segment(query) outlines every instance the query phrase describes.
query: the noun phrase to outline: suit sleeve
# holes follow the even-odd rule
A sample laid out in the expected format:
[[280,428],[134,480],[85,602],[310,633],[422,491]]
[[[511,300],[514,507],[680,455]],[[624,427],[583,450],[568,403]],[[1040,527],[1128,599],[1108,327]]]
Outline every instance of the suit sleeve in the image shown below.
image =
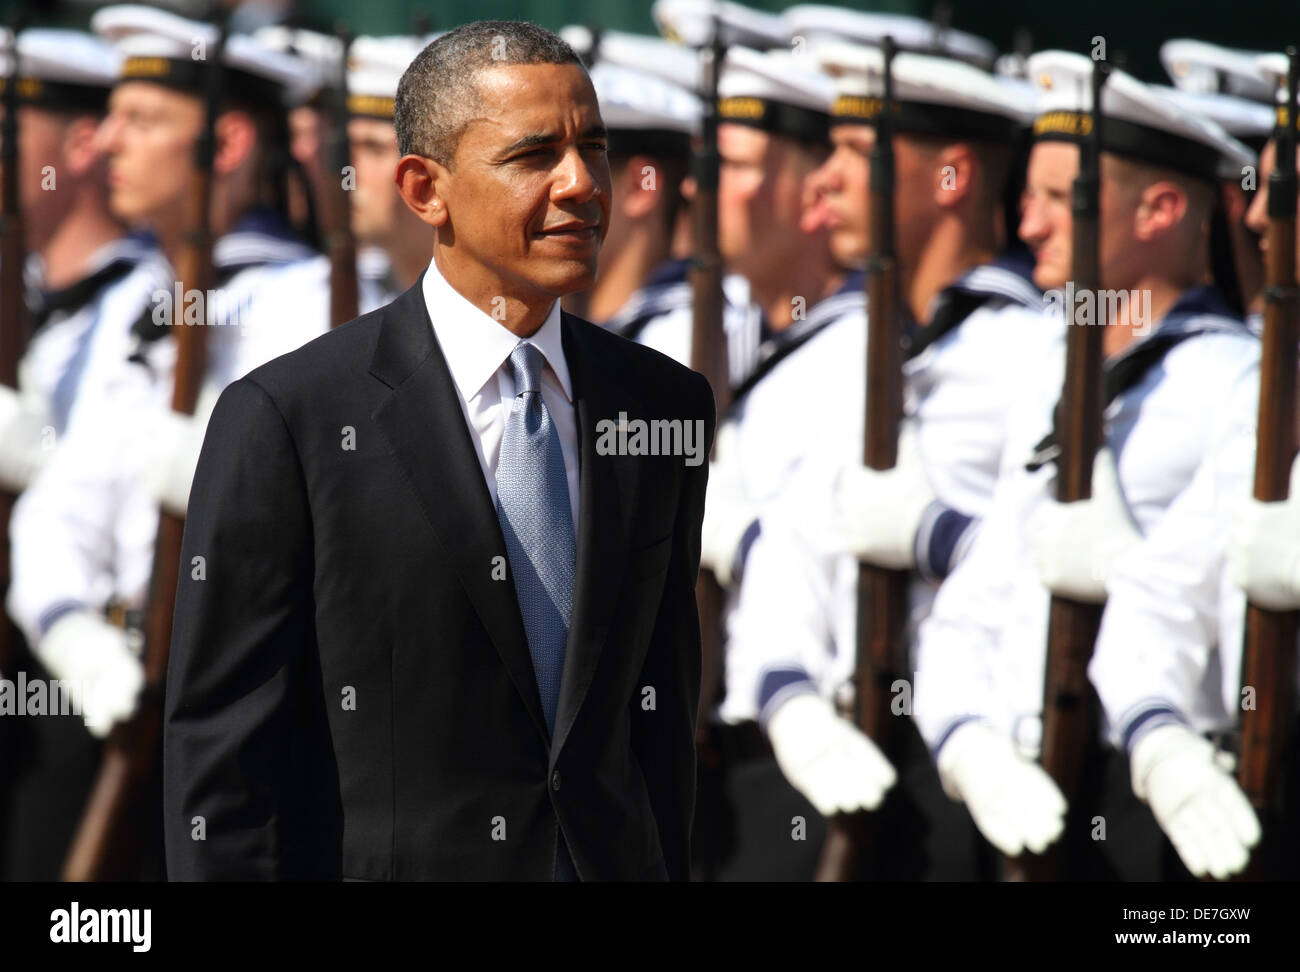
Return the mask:
[[166,689],[164,741],[164,805],[167,868],[171,880],[270,880],[298,877],[292,847],[304,823],[292,810],[302,791],[295,776],[302,764],[297,739],[304,731],[298,690],[304,658],[313,638],[311,534],[304,478],[289,430],[271,398],[257,383],[244,378],[224,390],[209,421],[189,503]]
[[[651,723],[633,718],[632,746],[643,774],[657,825],[669,880],[686,881],[690,873],[690,832],[694,811],[696,784],[695,730],[701,678],[701,642],[695,591],[700,559],[701,533],[709,462],[686,468],[674,529],[673,547],[659,611],[638,685],[655,685],[657,718]],[[712,393],[706,380],[691,373],[691,414],[705,422],[706,439],[705,456],[711,450],[715,429],[715,413]]]

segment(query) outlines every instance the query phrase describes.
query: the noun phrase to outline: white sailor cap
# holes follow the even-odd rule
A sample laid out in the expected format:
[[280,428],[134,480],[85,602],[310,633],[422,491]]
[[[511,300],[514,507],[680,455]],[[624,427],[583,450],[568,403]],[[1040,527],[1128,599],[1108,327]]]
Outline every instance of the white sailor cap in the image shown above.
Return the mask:
[[684,158],[690,155],[690,139],[700,131],[701,104],[698,97],[681,87],[644,72],[600,60],[589,71],[598,99],[607,134],[610,154],[625,156],[639,154]]
[[[890,117],[894,131],[899,133],[975,139],[1002,142],[1013,142],[1033,120],[1035,100],[1025,85],[997,77],[959,60],[901,51],[894,56],[892,66],[894,109]],[[809,53],[834,80],[835,96],[831,111],[831,124],[877,124],[884,109],[884,58],[882,49],[837,41],[810,42]]]
[[1199,92],[1164,86],[1152,86],[1159,94],[1179,105],[1190,114],[1199,114],[1215,122],[1229,134],[1257,152],[1267,140],[1273,130],[1276,114],[1273,108],[1260,102],[1232,95],[1207,92]]
[[[1255,154],[1211,120],[1199,114],[1191,114],[1153,88],[1122,71],[1113,68],[1102,90],[1102,150],[1166,167],[1209,180],[1253,162]],[[1091,87],[1094,61],[1080,54],[1063,51],[1048,51],[1035,54],[1029,60],[1030,73],[1039,93],[1039,114],[1032,127],[1036,140],[1061,140],[1080,144],[1093,130]]]
[[756,127],[772,133],[800,139],[827,141],[829,128],[829,113],[834,95],[834,85],[828,77],[817,71],[811,59],[785,51],[760,52],[744,47],[731,47],[726,50],[718,86],[718,121]]
[[[218,27],[205,22],[191,20],[163,10],[135,4],[106,6],[92,15],[91,29],[114,46],[123,59],[118,81],[146,81],[191,92],[202,92],[205,87],[206,52],[218,42]],[[311,85],[315,72],[304,60],[272,50],[246,34],[230,34],[224,42],[222,89],[223,96],[256,104],[278,104]]]
[[704,47],[712,42],[715,19],[719,30],[721,43],[727,46],[738,45],[761,50],[788,47],[788,36],[780,15],[755,10],[726,0],[655,0],[651,12],[657,27],[665,37],[690,47]]
[[992,65],[997,55],[997,47],[985,39],[911,16],[885,13],[866,13],[839,7],[812,4],[793,6],[786,10],[782,17],[787,32],[792,39],[802,38],[804,43],[839,41],[878,47],[888,35],[900,50],[958,59],[986,68]]
[[[79,31],[55,29],[29,29],[21,32],[18,37],[17,98],[20,103],[41,107],[101,111],[105,106],[110,89],[116,81],[120,59],[114,50],[96,37]],[[13,33],[4,28],[0,33],[0,94],[4,91],[13,67]]]
[[636,34],[613,30],[594,30],[586,26],[572,25],[562,28],[560,35],[588,65],[595,63],[607,63],[629,68],[687,88],[697,94],[702,94],[702,71],[698,53],[691,49],[656,36]]
[[311,30],[280,25],[270,25],[258,29],[250,36],[269,50],[297,58],[311,70],[311,77],[309,81],[288,91],[287,100],[292,104],[302,104],[309,101],[338,77],[342,46],[341,38]]
[[1238,50],[1191,39],[1176,39],[1165,42],[1160,49],[1160,58],[1175,87],[1183,91],[1198,93],[1221,93],[1266,103],[1272,101],[1272,91],[1267,81],[1260,73],[1256,61],[1261,52]]
[[421,38],[405,35],[359,36],[353,40],[348,52],[348,114],[353,117],[363,117],[392,121],[398,85],[407,68],[425,46]]

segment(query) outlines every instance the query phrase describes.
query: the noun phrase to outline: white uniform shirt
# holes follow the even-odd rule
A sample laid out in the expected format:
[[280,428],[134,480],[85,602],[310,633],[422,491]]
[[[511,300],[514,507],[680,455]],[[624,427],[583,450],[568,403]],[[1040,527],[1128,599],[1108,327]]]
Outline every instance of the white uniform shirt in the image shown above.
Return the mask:
[[[1055,467],[1049,464],[1031,473],[1022,467],[1034,442],[1049,430],[1065,362],[1062,355],[1018,414],[1037,417],[1010,434],[1008,464],[995,489],[989,511],[969,553],[941,588],[921,629],[916,660],[915,715],[925,741],[936,750],[956,726],[970,718],[982,718],[1017,741],[1026,753],[1035,752],[1040,742],[1049,593],[1039,580],[1026,527],[1037,505],[1051,498]],[[1189,292],[1157,330],[1218,328],[1178,343],[1130,389],[1109,405],[1105,417],[1107,443],[1116,454],[1120,484],[1131,516],[1143,534],[1149,532],[1193,476],[1213,443],[1223,435],[1231,390],[1258,365],[1259,342],[1232,319],[1195,314],[1199,291]]]
[[[830,698],[846,687],[854,666],[857,559],[831,551],[838,546],[836,530],[830,518],[831,484],[845,464],[860,461],[864,412],[862,381],[866,346],[865,328],[832,346],[807,376],[808,385],[835,402],[814,425],[824,430],[801,469],[772,504],[747,558],[739,602],[729,632],[727,694],[720,712],[726,721],[766,720],[791,693],[814,691]],[[1015,387],[1025,374],[1038,374],[1043,357],[1059,344],[1062,326],[1040,308],[1037,294],[1020,279],[978,268],[964,279],[975,289],[1002,297],[980,307],[905,364],[905,414],[917,426],[922,462],[937,496],[946,505],[976,518],[986,511],[1004,452],[1007,418],[1016,400]],[[911,631],[928,610],[936,586],[917,577],[912,583]]]
[[508,357],[522,340],[540,349],[546,362],[541,375],[541,393],[557,432],[564,461],[573,527],[578,528],[579,490],[578,439],[570,373],[563,350],[560,301],[554,301],[541,328],[525,340],[509,331],[504,325],[478,309],[449,284],[432,260],[423,279],[424,296],[434,331],[460,397],[461,407],[494,505],[496,501],[496,472],[503,435],[517,391]]
[[78,307],[52,313],[49,320],[34,334],[19,365],[19,389],[30,404],[46,416],[57,433],[63,433],[79,398],[97,402],[126,365],[131,344],[130,327],[145,309],[155,288],[169,277],[165,263],[150,246],[139,240],[128,238],[113,241],[97,250],[89,261],[84,276],[90,276],[117,262],[129,268]]
[[[688,274],[690,260],[679,260],[666,263],[643,287],[638,290],[605,326],[616,332],[662,353],[685,366],[690,366],[693,325],[693,293]],[[723,328],[726,335],[729,373],[732,385],[738,385],[750,372],[756,362],[761,328],[761,313],[750,301],[748,282],[743,277],[733,274],[723,277]]]
[[[158,525],[158,506],[144,480],[157,413],[170,406],[176,351],[174,341],[155,340],[141,351],[142,362],[130,362],[110,399],[78,418],[46,466],[16,504],[11,521],[13,578],[6,606],[33,647],[57,617],[74,608],[101,609],[113,598],[132,608],[145,604]],[[237,272],[220,287],[229,316],[207,328],[208,363],[195,415],[205,422],[222,388],[256,367],[324,333],[328,326],[328,267],[316,259],[254,265]],[[276,238],[263,238],[267,251],[284,255],[303,251]],[[242,256],[250,252],[249,234],[241,234]],[[208,308],[210,317],[220,309]]]
[[1231,583],[1225,564],[1233,504],[1250,496],[1253,483],[1259,384],[1257,371],[1244,372],[1231,394],[1222,432],[1193,479],[1138,548],[1117,564],[1107,584],[1108,598],[1089,674],[1105,710],[1109,737],[1114,744],[1130,749],[1147,731],[1161,724],[1181,723],[1200,733],[1230,729],[1239,719],[1245,595]]

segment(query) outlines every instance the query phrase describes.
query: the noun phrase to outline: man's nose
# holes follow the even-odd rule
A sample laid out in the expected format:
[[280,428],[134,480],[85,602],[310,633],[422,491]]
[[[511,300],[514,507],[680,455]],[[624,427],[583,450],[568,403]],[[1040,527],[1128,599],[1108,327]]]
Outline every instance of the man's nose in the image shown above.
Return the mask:
[[114,114],[108,114],[97,128],[92,139],[92,146],[97,155],[101,157],[110,153],[115,150],[117,143],[117,137],[120,130],[120,122]]
[[1040,207],[1032,202],[1023,206],[1018,232],[1020,239],[1026,243],[1039,242],[1046,239],[1048,232],[1048,224],[1041,212]]
[[834,153],[806,177],[804,188],[804,206],[810,205],[831,191],[839,190],[839,181],[835,165],[835,157]]
[[557,168],[557,176],[552,191],[552,199],[571,199],[581,202],[588,201],[599,194],[601,187],[601,183],[592,167],[576,147],[571,147],[563,156]]

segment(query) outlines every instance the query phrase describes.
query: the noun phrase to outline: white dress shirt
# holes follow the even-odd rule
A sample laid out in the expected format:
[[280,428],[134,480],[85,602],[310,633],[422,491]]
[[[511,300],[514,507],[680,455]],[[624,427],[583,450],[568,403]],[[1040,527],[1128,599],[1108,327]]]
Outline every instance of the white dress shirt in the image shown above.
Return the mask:
[[565,468],[570,507],[576,538],[579,512],[578,440],[570,374],[562,345],[560,301],[554,301],[541,328],[524,340],[472,304],[446,281],[437,268],[436,260],[431,260],[421,285],[434,332],[456,387],[462,408],[494,506],[496,502],[496,472],[505,426],[517,391],[508,358],[521,339],[541,350],[547,366],[543,368],[541,393],[559,437]]

